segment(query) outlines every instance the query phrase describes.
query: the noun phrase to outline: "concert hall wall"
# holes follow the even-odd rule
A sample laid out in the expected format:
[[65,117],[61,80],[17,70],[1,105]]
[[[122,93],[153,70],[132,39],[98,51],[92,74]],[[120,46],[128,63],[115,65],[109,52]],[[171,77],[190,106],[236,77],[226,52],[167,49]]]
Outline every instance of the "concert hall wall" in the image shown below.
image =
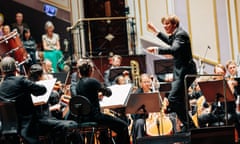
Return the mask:
[[[102,55],[107,56],[111,53],[115,54],[126,55],[128,54],[128,43],[127,34],[126,19],[122,19],[118,20],[105,20],[89,21],[90,25],[90,27],[88,27],[88,22],[84,22],[84,27],[86,39],[87,51],[87,55],[94,56]],[[125,1],[123,0],[100,0],[96,1],[88,0],[84,0],[84,10],[85,18],[89,18],[112,17],[125,17]],[[106,36],[110,34],[114,36],[113,40],[108,40],[107,41]],[[90,37],[91,39],[88,38]]]

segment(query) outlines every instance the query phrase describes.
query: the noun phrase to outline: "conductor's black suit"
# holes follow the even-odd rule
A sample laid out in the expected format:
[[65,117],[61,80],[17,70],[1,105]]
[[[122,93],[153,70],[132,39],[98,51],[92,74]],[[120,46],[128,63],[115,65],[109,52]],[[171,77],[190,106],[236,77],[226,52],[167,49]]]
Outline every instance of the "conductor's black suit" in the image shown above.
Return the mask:
[[[187,123],[185,98],[184,79],[187,74],[196,74],[196,66],[192,59],[192,53],[189,35],[182,28],[178,27],[179,28],[176,28],[172,35],[168,36],[162,33],[162,32],[158,33],[157,37],[169,45],[171,47],[162,47],[158,48],[158,53],[161,54],[171,54],[173,57],[174,65],[173,76],[174,80],[172,83],[172,88],[168,97],[169,103],[169,107],[171,111],[176,112],[178,116],[182,123],[186,126]],[[195,79],[192,79],[187,82],[187,87],[189,87],[193,81]]]

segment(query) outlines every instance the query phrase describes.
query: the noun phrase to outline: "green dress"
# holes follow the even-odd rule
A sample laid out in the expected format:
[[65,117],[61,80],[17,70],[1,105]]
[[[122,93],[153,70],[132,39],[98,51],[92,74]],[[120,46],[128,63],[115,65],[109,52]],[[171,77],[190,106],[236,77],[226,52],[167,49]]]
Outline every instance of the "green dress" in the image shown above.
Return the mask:
[[58,50],[56,49],[57,43],[59,40],[59,35],[55,33],[53,33],[53,36],[51,38],[49,37],[45,34],[42,36],[42,41],[45,41],[47,45],[47,47],[49,47],[53,49],[51,50],[44,50],[44,60],[50,60],[52,63],[53,72],[59,72],[59,70],[63,70],[64,66],[63,59],[64,58],[61,50]]

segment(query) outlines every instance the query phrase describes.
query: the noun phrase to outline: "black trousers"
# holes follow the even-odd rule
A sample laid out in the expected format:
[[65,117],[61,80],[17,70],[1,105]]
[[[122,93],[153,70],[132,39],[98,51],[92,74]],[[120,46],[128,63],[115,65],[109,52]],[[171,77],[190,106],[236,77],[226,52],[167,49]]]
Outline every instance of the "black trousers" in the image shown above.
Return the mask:
[[78,144],[81,142],[81,138],[80,134],[71,133],[71,129],[77,128],[78,124],[74,121],[70,120],[59,120],[53,117],[44,117],[38,120],[38,135],[40,135],[49,134],[53,140],[55,144],[65,144],[69,143]]
[[[186,107],[186,102],[185,102],[187,94],[186,96],[185,94],[184,79],[179,79],[172,82],[172,88],[168,97],[169,103],[169,109],[170,107],[171,111],[176,112],[177,115],[181,122],[186,126],[188,123],[187,119],[191,120],[190,121],[190,124],[194,124],[193,123],[187,112]],[[190,86],[195,79],[193,78],[187,82],[187,89]]]

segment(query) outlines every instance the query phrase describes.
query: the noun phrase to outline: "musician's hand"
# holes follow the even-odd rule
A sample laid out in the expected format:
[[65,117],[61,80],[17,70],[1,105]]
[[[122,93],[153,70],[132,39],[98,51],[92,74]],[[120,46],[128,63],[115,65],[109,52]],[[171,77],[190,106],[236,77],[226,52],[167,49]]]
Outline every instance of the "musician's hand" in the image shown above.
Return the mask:
[[104,95],[103,94],[102,92],[98,92],[98,98],[100,102],[102,100]]
[[60,111],[61,105],[60,104],[56,104],[54,105],[49,107],[49,110],[52,111]]
[[126,76],[128,76],[129,75],[129,71],[125,70],[124,72],[123,70],[123,75]]

